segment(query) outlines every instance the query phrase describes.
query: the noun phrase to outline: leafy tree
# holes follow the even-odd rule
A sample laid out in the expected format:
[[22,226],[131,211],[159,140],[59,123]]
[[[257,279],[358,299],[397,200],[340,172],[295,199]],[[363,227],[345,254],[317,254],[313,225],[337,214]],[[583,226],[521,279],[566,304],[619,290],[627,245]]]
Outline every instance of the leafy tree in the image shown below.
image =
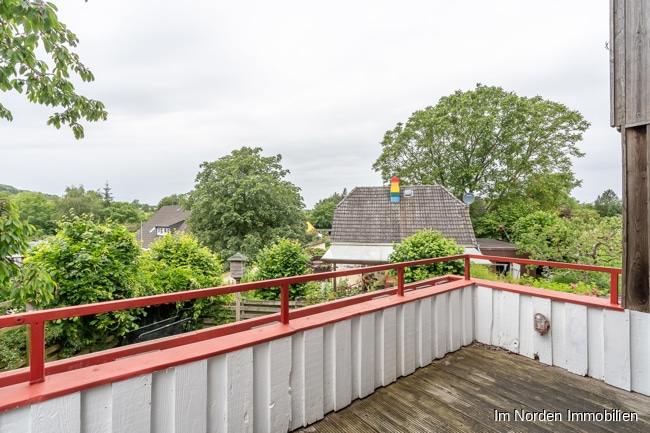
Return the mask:
[[27,303],[36,307],[47,305],[52,299],[55,285],[50,276],[39,267],[28,262],[22,263],[29,250],[28,238],[34,231],[34,227],[20,219],[18,209],[9,199],[0,199],[0,293],[2,299],[12,301],[13,306],[23,308]]
[[329,197],[321,200],[316,203],[312,211],[309,212],[307,218],[312,225],[317,228],[331,228],[333,220],[334,212],[336,206],[340,201],[344,199],[348,192],[344,189],[343,194],[335,193]]
[[[302,275],[309,273],[308,265],[310,257],[296,240],[282,239],[273,245],[263,248],[259,253],[255,262],[257,268],[253,275],[253,280],[258,281],[286,277]],[[273,287],[256,291],[262,299],[280,300],[280,287]],[[294,299],[298,297],[304,297],[306,293],[305,284],[290,285],[290,299]]]
[[139,229],[141,223],[149,219],[151,213],[144,212],[137,204],[125,202],[113,201],[105,207],[102,212],[102,220],[106,221],[110,220],[114,222],[122,224],[126,226],[130,232],[134,232]]
[[73,185],[65,188],[65,193],[56,203],[56,207],[58,219],[67,216],[71,212],[78,216],[85,215],[94,215],[96,219],[101,219],[104,208],[102,195],[99,192],[91,190],[86,191],[83,185],[75,186]]
[[[427,229],[418,232],[404,239],[401,244],[393,244],[393,252],[388,256],[389,263],[396,263],[424,259],[457,255],[463,253],[464,249],[456,244],[454,240],[443,237],[441,233]],[[459,274],[463,272],[464,268],[463,261],[455,261],[443,262],[422,266],[406,268],[404,274],[404,281],[407,283],[418,281],[436,276],[451,274]]]
[[164,206],[169,205],[179,205],[183,204],[185,199],[186,199],[186,194],[172,194],[172,195],[164,197],[160,200],[156,208],[157,210]]
[[283,178],[290,172],[281,167],[281,155],[267,157],[261,156],[262,148],[243,147],[213,162],[205,162],[201,164],[201,170],[197,176],[194,190],[188,194],[187,204],[191,213],[188,223],[191,231],[202,243],[218,253],[222,257],[228,257],[239,251],[253,260],[261,248],[282,238],[301,239],[305,237],[306,224],[302,210],[304,206],[299,188]]
[[[93,81],[94,77],[90,70],[81,63],[77,54],[70,50],[78,44],[78,38],[57,18],[55,5],[42,1],[2,0],[0,6],[0,90],[24,92],[30,102],[56,107],[61,107],[63,111],[54,113],[46,123],[60,129],[61,124],[69,124],[76,139],[84,138],[84,128],[79,122],[82,118],[88,121],[106,120],[107,114],[102,103],[78,94],[69,78],[71,72],[77,75],[85,82]],[[0,103],[0,118],[13,120],[12,112]],[[44,58],[38,57],[45,54]]]
[[13,201],[18,207],[21,220],[25,221],[35,227],[35,231],[31,237],[40,238],[46,235],[52,235],[56,232],[55,211],[55,204],[53,200],[47,198],[43,193],[24,191],[13,197]]
[[608,216],[622,215],[622,201],[614,191],[610,189],[608,189],[598,196],[594,203],[594,207],[597,212],[603,217]]
[[[571,214],[564,217],[552,212],[538,211],[522,218],[516,223],[515,241],[518,246],[520,252],[530,254],[532,259],[617,267],[622,267],[622,220],[620,216],[606,217],[601,217],[594,210],[584,209],[576,209]],[[579,275],[571,271],[553,270],[551,276],[561,274],[576,279],[580,278],[586,281],[594,281],[601,287],[608,287],[608,276],[589,273]]]
[[545,184],[539,180],[553,179],[553,189],[567,194],[579,183],[572,172],[572,157],[583,157],[576,144],[590,124],[580,114],[559,103],[545,100],[538,96],[532,98],[520,97],[501,88],[479,85],[474,90],[465,92],[458,91],[449,96],[441,98],[437,105],[414,112],[405,124],[399,122],[394,129],[387,131],[381,143],[382,153],[373,165],[374,170],[380,172],[385,183],[393,176],[398,176],[407,184],[440,184],[449,189],[455,196],[460,197],[468,190],[483,198],[488,213],[502,204],[528,197]]
[[[114,223],[96,223],[88,216],[73,216],[60,221],[58,233],[47,241],[35,247],[30,261],[48,272],[59,287],[52,304],[56,307],[87,304],[135,297],[141,295],[137,281],[139,259],[141,250],[134,237],[124,226]],[[107,345],[134,327],[140,311],[123,310],[94,316],[81,317],[75,320],[64,320],[56,324],[60,326],[60,341],[64,354],[71,355],[84,348]]]
[[[147,287],[147,294],[160,294],[220,286],[222,283],[223,261],[208,249],[200,246],[195,238],[188,234],[168,234],[151,243],[150,250],[143,252],[141,277],[143,286]],[[220,307],[223,303],[222,297],[213,297],[178,303],[174,306],[150,307],[148,313],[148,321],[165,319],[170,316],[179,315],[196,319],[207,316],[220,320],[222,312]]]

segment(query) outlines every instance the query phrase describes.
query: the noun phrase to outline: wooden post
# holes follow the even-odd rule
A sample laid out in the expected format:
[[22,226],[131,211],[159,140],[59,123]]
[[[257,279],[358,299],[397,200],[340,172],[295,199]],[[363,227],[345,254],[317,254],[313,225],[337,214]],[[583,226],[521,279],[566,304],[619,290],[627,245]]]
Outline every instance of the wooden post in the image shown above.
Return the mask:
[[623,169],[623,252],[622,303],[625,308],[634,310],[650,312],[650,248],[648,232],[650,225],[650,214],[649,201],[650,187],[648,181],[650,146],[650,83],[648,71],[650,71],[650,0],[610,0],[610,70],[611,126],[616,127],[621,133]]
[[623,271],[622,305],[626,308],[642,311],[648,311],[649,275],[648,214],[648,148],[646,126],[632,128],[626,128],[622,130],[623,154],[624,165],[623,170]]

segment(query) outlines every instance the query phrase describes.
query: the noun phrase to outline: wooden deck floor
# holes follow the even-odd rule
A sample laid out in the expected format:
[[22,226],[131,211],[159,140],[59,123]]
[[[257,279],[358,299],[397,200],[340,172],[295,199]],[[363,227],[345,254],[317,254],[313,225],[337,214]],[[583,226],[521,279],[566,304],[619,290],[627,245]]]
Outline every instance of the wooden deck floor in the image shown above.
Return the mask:
[[[550,367],[525,357],[479,345],[474,345],[462,349],[384,388],[377,389],[371,396],[358,400],[339,412],[328,414],[323,420],[297,431],[306,432],[551,432],[650,432],[650,397],[621,390],[594,379],[573,374],[556,367]],[[586,417],[607,412],[622,419],[617,421],[570,420],[568,411]],[[516,415],[531,416],[545,414],[549,420],[522,420]],[[616,410],[638,415],[638,421],[624,421],[622,412]]]

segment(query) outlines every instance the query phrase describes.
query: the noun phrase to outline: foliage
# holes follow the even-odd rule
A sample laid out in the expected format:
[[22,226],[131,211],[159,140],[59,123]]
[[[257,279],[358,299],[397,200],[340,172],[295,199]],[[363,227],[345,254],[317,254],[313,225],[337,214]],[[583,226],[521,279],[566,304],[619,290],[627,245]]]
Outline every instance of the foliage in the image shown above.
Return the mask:
[[35,230],[32,237],[38,239],[48,235],[54,235],[56,230],[55,213],[55,205],[53,200],[47,198],[44,194],[36,192],[23,191],[13,197],[14,203],[18,206],[20,219],[34,226]]
[[[440,232],[429,230],[422,230],[404,239],[401,244],[393,244],[393,252],[388,256],[389,263],[396,263],[430,258],[450,256],[461,254],[464,252],[463,248],[458,246],[453,239],[444,238]],[[461,274],[464,269],[464,265],[462,261],[456,260],[454,261],[444,262],[421,266],[405,268],[404,277],[404,282],[407,283],[418,281],[436,276],[451,274]]]
[[[222,282],[223,265],[221,259],[205,247],[199,246],[198,241],[192,236],[188,234],[167,234],[151,244],[149,251],[144,252],[142,259],[142,270],[140,276],[148,294],[161,294],[220,286]],[[173,310],[167,306],[163,308],[149,308],[148,322],[160,320],[176,315],[197,319],[208,316],[217,320],[221,318],[222,312],[220,308],[224,300],[219,297],[211,297],[185,302],[180,302],[173,306]]]
[[[556,213],[539,211],[522,218],[516,224],[516,241],[520,252],[529,254],[532,259],[615,267],[622,267],[622,220],[620,216],[606,217],[600,217],[597,212],[587,209],[577,209],[571,214],[563,218]],[[581,278],[585,281],[592,281],[597,283],[599,287],[608,287],[608,277],[603,274],[583,273]],[[561,277],[577,279],[575,271],[557,270],[552,271],[556,277]]]
[[552,189],[566,194],[579,183],[572,173],[572,157],[583,156],[576,145],[589,125],[578,112],[570,110],[562,104],[545,100],[538,96],[532,98],[520,97],[501,88],[478,85],[475,90],[464,92],[458,91],[449,96],[441,98],[437,105],[414,112],[405,124],[400,123],[392,130],[387,131],[381,143],[383,151],[373,166],[386,183],[392,176],[398,176],[407,184],[439,184],[446,187],[458,198],[470,190],[483,199],[488,212],[501,205],[521,199],[541,189],[549,177],[553,180]]
[[335,207],[340,201],[344,199],[347,194],[347,190],[345,188],[341,194],[335,193],[329,197],[318,201],[312,210],[308,213],[307,218],[310,223],[315,227],[321,229],[330,229],[332,225]]
[[[136,281],[140,252],[134,236],[123,226],[111,222],[102,224],[94,222],[91,217],[74,215],[59,222],[60,229],[57,234],[46,242],[37,246],[29,260],[37,266],[48,271],[59,287],[52,305],[56,307],[87,304],[135,297],[140,295]],[[53,324],[61,326],[60,344],[71,354],[83,348],[98,345],[109,344],[111,340],[124,334],[134,328],[141,310],[126,310],[91,316],[57,321]]]
[[188,196],[187,204],[191,213],[188,222],[191,231],[204,244],[223,257],[228,257],[239,251],[253,260],[263,246],[271,244],[281,238],[303,239],[305,235],[305,219],[301,210],[304,206],[299,188],[284,179],[289,172],[281,167],[281,155],[266,157],[261,155],[262,149],[244,147],[213,162],[205,162],[201,164],[201,170],[197,176],[195,188]]
[[15,204],[7,199],[0,199],[0,287],[7,287],[11,279],[15,278],[20,272],[19,265],[15,259],[25,255],[29,247],[28,238],[34,230],[31,225],[22,221],[19,216],[18,209]]
[[9,199],[0,199],[0,299],[11,300],[13,306],[23,306],[28,303],[36,307],[47,305],[52,300],[55,284],[47,273],[41,268],[32,264],[26,259],[21,265],[22,258],[26,256],[29,249],[28,237],[34,232],[34,227],[20,220],[18,209]]
[[162,207],[168,205],[179,205],[183,204],[186,197],[186,194],[172,194],[172,195],[164,197],[161,199],[156,207],[156,210],[158,210]]
[[56,201],[57,219],[65,218],[71,212],[75,215],[80,216],[84,214],[88,215],[92,215],[97,219],[101,219],[104,210],[103,197],[99,192],[91,190],[85,190],[83,185],[73,186],[66,187],[64,195]]
[[[54,113],[46,123],[59,129],[62,123],[69,125],[76,139],[84,138],[84,128],[79,122],[82,118],[89,121],[106,120],[107,116],[103,103],[85,97],[77,93],[70,79],[71,72],[77,75],[85,82],[93,81],[94,77],[90,70],[81,63],[78,56],[70,49],[77,46],[78,39],[56,15],[57,8],[53,3],[41,1],[3,0],[0,4],[0,81],[0,89],[4,92],[15,90],[20,93],[24,92],[30,102],[55,107],[61,107],[63,111]],[[12,112],[0,103],[0,118],[13,120]],[[41,54],[46,54],[45,58],[38,58]]]
[[106,221],[110,220],[116,223],[125,225],[130,232],[134,232],[140,228],[141,223],[149,219],[151,214],[144,211],[140,208],[138,204],[131,202],[112,201],[106,205],[102,211],[101,218],[102,221]]
[[521,285],[523,285],[550,290],[589,296],[606,297],[609,295],[609,287],[605,288],[598,288],[594,282],[576,281],[572,283],[560,282],[542,278],[534,278],[527,275],[523,275],[518,282]]
[[[307,274],[310,257],[296,240],[282,239],[273,245],[263,248],[259,253],[255,261],[257,269],[253,277],[255,281],[259,281]],[[280,300],[280,287],[271,287],[273,288],[263,289],[258,291],[259,297],[263,299],[274,300]],[[290,299],[294,300],[299,297],[304,297],[306,292],[304,284],[290,285]]]
[[614,191],[610,189],[608,189],[598,196],[594,203],[594,208],[601,216],[605,217],[609,217],[623,214],[622,213],[622,201]]

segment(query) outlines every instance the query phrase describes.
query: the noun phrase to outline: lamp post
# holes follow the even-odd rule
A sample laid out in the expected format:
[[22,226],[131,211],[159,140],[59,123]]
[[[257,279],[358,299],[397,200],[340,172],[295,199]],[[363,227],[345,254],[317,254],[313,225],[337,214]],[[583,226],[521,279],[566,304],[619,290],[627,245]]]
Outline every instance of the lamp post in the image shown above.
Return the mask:
[[[240,279],[244,276],[245,264],[248,259],[246,256],[238,252],[226,260],[230,261],[230,273],[231,277],[235,280],[236,284],[240,284]],[[238,291],[236,294],[236,321],[240,321],[240,310],[241,296]]]

